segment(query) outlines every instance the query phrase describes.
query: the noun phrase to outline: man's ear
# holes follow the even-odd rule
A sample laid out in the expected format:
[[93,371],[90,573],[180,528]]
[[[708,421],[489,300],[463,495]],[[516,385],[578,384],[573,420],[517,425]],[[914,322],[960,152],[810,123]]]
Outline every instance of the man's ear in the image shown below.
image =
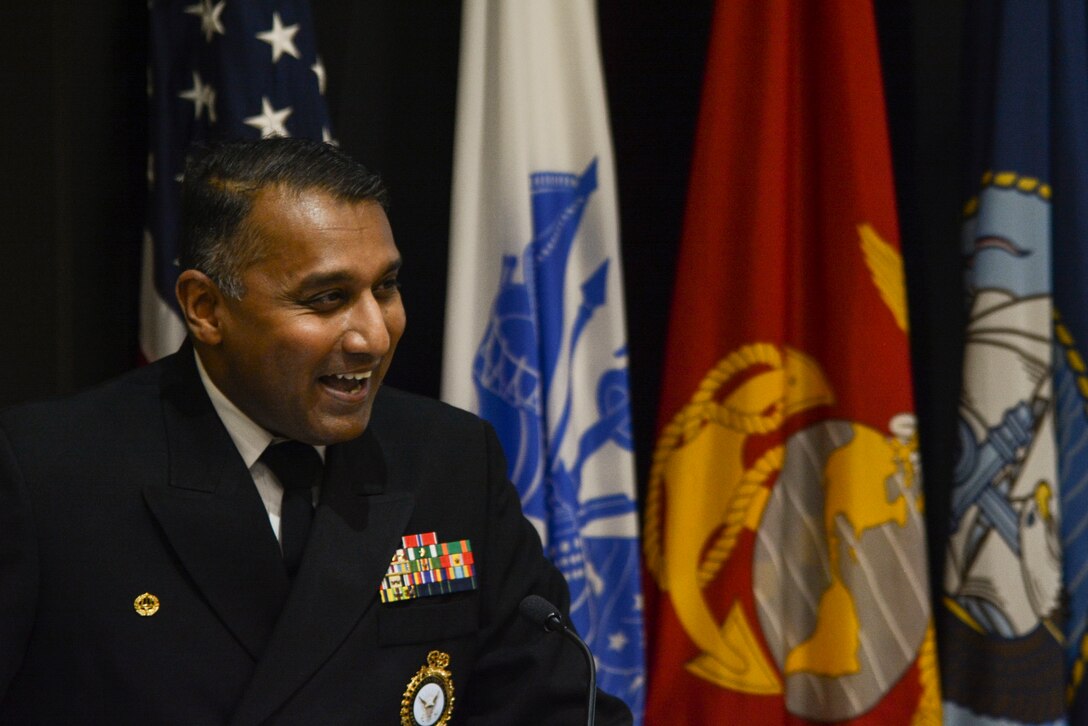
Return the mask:
[[192,337],[196,340],[208,345],[216,345],[222,340],[221,317],[224,302],[223,295],[216,284],[206,274],[194,269],[187,269],[181,273],[176,283],[175,292],[184,321]]

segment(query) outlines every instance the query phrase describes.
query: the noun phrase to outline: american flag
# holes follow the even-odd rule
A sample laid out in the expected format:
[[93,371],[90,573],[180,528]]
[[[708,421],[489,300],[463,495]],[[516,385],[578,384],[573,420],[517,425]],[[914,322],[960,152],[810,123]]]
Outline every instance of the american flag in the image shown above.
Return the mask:
[[324,103],[325,71],[317,52],[309,4],[299,0],[150,0],[150,52],[148,79],[151,119],[148,173],[150,206],[143,250],[140,311],[140,350],[145,359],[151,361],[175,351],[185,336],[173,292],[179,270],[177,266],[180,189],[186,150],[193,142],[228,139],[253,139],[276,135],[331,140],[328,114]]

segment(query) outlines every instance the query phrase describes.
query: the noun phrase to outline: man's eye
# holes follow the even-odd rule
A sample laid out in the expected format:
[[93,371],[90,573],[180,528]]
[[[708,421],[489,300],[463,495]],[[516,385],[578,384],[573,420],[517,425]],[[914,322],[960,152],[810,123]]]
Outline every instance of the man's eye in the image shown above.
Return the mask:
[[390,278],[380,282],[375,291],[375,295],[392,295],[401,289],[401,282],[396,278]]
[[340,305],[344,299],[344,295],[339,291],[330,291],[313,297],[307,300],[307,305],[315,309],[322,310],[332,309]]

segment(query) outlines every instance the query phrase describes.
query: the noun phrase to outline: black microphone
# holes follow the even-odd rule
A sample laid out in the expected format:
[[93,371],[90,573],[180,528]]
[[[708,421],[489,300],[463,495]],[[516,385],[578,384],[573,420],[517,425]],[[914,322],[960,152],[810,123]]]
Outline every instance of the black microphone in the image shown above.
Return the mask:
[[596,688],[596,671],[594,658],[588,646],[578,635],[574,630],[566,625],[564,618],[558,608],[539,595],[533,594],[524,598],[521,602],[519,608],[522,615],[548,632],[560,632],[578,645],[584,656],[588,667],[587,726],[594,726],[595,722]]

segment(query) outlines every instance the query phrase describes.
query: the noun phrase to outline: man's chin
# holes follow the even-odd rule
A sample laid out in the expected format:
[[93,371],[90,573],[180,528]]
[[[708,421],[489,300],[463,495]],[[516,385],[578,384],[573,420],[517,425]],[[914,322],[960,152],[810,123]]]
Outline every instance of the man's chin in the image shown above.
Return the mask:
[[315,422],[298,436],[293,438],[310,444],[327,446],[345,442],[357,438],[363,434],[369,421],[369,410],[365,414],[361,414],[351,417],[337,417],[333,419]]

